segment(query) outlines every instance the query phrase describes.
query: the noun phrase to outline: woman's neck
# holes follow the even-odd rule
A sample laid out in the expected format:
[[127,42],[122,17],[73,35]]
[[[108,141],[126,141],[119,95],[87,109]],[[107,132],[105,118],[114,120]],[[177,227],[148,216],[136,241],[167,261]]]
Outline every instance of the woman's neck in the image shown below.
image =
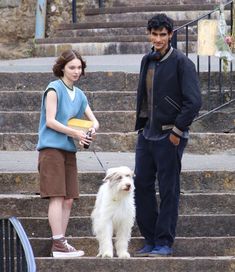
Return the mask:
[[61,79],[68,88],[73,89],[73,82],[72,81],[68,81],[66,78],[62,77]]

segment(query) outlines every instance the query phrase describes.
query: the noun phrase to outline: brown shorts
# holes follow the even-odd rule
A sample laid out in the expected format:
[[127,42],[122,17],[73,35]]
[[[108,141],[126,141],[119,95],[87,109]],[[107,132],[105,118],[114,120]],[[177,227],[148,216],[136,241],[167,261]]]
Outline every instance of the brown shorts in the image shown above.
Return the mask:
[[78,186],[77,168],[76,161],[76,154],[72,152],[69,152],[57,149],[47,148],[39,151],[38,166],[39,175],[40,179],[40,194],[42,198],[47,198],[51,197],[62,196],[66,198],[78,198],[79,195]]

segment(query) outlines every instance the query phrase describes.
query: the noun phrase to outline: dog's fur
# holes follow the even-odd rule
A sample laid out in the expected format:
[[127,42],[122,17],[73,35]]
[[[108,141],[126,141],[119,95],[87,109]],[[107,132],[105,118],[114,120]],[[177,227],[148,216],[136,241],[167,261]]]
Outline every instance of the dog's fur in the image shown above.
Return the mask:
[[134,192],[133,171],[125,166],[120,166],[122,167],[111,168],[107,170],[105,178],[103,179],[104,183],[100,187],[98,192],[94,209],[91,215],[92,221],[93,232],[99,243],[99,251],[97,257],[106,257],[113,258],[113,249],[112,238],[114,234],[116,236],[115,247],[118,258],[128,258],[131,256],[128,252],[128,243],[131,237],[131,231],[134,223],[135,217]]

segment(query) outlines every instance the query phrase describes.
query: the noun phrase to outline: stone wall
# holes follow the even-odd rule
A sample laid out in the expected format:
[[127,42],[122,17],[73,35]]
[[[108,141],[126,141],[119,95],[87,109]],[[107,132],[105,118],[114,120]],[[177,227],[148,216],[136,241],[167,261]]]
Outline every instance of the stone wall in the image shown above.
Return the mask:
[[[0,0],[0,59],[23,57],[31,55],[32,48],[35,32],[35,20],[37,0]],[[46,32],[47,36],[53,33],[56,27],[61,23],[68,23],[72,21],[72,0],[47,0],[47,9]],[[97,0],[77,0],[77,11],[79,18],[82,18],[85,3],[89,7],[93,7],[97,6]]]

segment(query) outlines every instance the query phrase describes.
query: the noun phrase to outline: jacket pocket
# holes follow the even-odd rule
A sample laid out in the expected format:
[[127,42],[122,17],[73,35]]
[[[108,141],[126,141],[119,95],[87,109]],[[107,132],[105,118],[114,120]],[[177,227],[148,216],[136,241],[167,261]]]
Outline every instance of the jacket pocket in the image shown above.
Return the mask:
[[173,99],[168,96],[165,96],[164,99],[173,107],[178,111],[180,112],[181,108],[178,104],[178,103],[173,100]]
[[179,104],[174,100],[168,96],[164,96],[159,102],[157,106],[155,108],[155,117],[157,122],[163,125],[166,124],[172,124],[174,123],[177,116],[181,110],[181,108]]

